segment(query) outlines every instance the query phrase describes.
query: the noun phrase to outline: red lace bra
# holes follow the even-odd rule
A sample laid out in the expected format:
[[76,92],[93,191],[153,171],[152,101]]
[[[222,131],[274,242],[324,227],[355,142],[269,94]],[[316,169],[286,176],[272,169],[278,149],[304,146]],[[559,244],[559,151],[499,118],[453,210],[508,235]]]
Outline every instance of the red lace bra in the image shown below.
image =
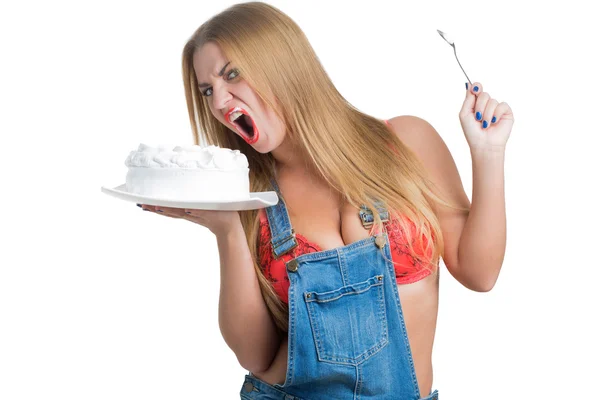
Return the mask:
[[[296,233],[296,238],[298,245],[293,254],[285,253],[278,258],[274,258],[268,219],[264,209],[259,209],[260,221],[259,252],[260,266],[265,276],[272,284],[276,293],[284,302],[288,303],[289,280],[286,269],[286,262],[302,254],[324,251],[316,244],[311,242],[301,234]],[[420,280],[431,274],[429,269],[423,267],[419,261],[410,254],[405,236],[402,232],[401,226],[397,220],[391,219],[383,223],[387,233],[396,275],[397,284],[409,284]],[[424,252],[415,241],[412,248],[422,256]],[[408,221],[414,237],[415,231],[413,221]],[[430,260],[432,252],[430,248],[426,258]],[[426,246],[425,238],[422,245]],[[390,125],[386,119],[386,124]]]
[[[265,276],[272,284],[276,293],[286,304],[288,300],[288,290],[290,285],[285,263],[293,258],[303,254],[324,251],[316,244],[311,242],[300,234],[296,232],[297,247],[294,255],[290,252],[282,255],[278,258],[274,258],[269,223],[264,209],[259,209],[260,220],[259,255],[261,269]],[[415,282],[424,278],[430,274],[430,270],[422,266],[420,262],[409,253],[408,244],[398,221],[391,219],[383,223],[387,233],[396,275],[397,284],[406,284]],[[420,256],[424,253],[417,243],[413,243],[414,248]],[[431,248],[427,254],[427,258],[431,258]],[[414,236],[414,224],[410,224],[412,231]]]

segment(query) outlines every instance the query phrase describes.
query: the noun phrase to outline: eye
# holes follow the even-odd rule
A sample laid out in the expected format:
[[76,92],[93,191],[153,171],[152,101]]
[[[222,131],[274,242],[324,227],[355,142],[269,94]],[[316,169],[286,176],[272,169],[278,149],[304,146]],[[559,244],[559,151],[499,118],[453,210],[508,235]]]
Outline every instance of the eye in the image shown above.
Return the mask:
[[[228,80],[229,80],[233,79],[239,75],[239,70],[237,69],[233,69],[227,74]],[[233,76],[231,75],[234,74]]]
[[[239,70],[235,68],[231,70],[226,74],[227,80],[231,80],[239,76]],[[209,87],[202,92],[203,95],[208,97],[208,96],[212,95],[212,87]]]

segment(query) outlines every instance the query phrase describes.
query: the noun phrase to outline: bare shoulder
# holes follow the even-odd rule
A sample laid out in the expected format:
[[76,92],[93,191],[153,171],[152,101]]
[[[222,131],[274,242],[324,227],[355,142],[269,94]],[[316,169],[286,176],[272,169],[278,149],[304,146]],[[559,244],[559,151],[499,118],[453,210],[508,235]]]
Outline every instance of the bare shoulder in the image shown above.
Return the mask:
[[[460,176],[454,160],[448,148],[442,138],[432,125],[422,118],[410,115],[403,115],[389,119],[388,121],[393,131],[404,144],[413,151],[423,164],[429,176],[444,196],[454,204],[463,207],[470,208],[470,202],[464,190]],[[458,268],[458,247],[460,239],[468,214],[446,207],[442,207],[435,210],[443,232],[445,247],[443,258],[446,266],[451,270]]]
[[[393,130],[402,142],[408,146],[415,153],[428,168],[432,166],[432,162],[437,159],[441,162],[449,162],[448,155],[453,163],[450,153],[445,143],[437,131],[425,120],[419,117],[410,115],[403,115],[392,118],[388,120]],[[443,160],[439,160],[439,156],[445,156]]]
[[403,115],[388,120],[394,132],[397,136],[407,147],[413,151],[423,164],[433,180],[441,189],[449,189],[458,184],[462,189],[462,184],[453,158],[448,148],[442,138],[433,126],[424,119],[410,115]]

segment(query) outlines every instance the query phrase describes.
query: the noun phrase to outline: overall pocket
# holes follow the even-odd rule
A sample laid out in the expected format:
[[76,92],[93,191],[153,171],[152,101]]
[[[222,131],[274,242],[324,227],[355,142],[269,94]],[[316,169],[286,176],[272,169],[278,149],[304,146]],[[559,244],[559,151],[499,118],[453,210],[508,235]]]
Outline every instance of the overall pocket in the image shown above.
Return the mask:
[[384,294],[384,276],[376,275],[363,282],[348,285],[332,291],[322,292],[305,292],[304,297],[308,310],[312,332],[319,360],[339,364],[358,364],[364,361],[388,344],[388,332]]

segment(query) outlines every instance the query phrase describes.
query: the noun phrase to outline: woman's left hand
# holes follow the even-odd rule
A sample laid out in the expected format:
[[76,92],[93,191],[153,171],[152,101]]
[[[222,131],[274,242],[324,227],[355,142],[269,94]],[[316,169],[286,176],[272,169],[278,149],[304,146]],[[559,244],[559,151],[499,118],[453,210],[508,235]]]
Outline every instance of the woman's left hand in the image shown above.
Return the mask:
[[471,151],[478,150],[485,150],[504,151],[506,144],[511,132],[514,120],[511,108],[507,103],[503,102],[499,103],[487,93],[483,91],[483,87],[479,82],[475,82],[472,86],[470,84],[466,93],[466,97],[459,115],[460,122]]

